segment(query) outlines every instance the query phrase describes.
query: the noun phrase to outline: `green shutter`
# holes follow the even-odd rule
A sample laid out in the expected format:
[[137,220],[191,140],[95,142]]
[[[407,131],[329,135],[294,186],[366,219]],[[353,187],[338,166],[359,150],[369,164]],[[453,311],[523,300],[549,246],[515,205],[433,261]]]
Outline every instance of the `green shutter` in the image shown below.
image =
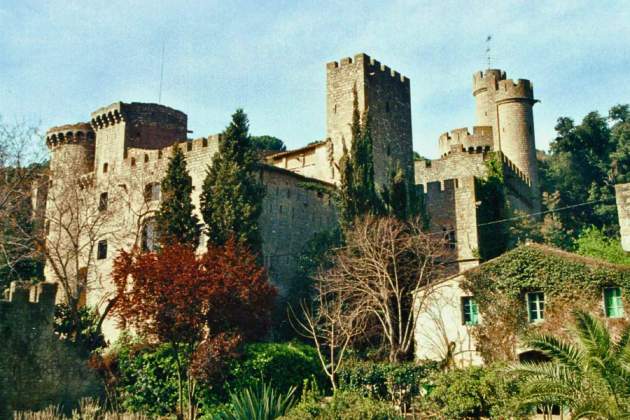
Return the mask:
[[612,287],[604,289],[604,295],[605,313],[607,317],[613,318],[622,317],[623,315],[623,306],[621,294],[621,289],[617,287]]
[[464,325],[477,325],[479,321],[478,310],[478,306],[472,297],[462,297],[462,305],[463,321]]

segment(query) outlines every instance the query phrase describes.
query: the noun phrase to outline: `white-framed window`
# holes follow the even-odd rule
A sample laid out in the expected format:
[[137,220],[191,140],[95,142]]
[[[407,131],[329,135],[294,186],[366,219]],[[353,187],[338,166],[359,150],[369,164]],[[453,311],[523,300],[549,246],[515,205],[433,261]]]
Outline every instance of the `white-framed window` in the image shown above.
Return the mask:
[[527,300],[528,316],[529,322],[535,323],[536,322],[540,322],[544,320],[544,308],[545,304],[543,292],[531,292],[527,294]]

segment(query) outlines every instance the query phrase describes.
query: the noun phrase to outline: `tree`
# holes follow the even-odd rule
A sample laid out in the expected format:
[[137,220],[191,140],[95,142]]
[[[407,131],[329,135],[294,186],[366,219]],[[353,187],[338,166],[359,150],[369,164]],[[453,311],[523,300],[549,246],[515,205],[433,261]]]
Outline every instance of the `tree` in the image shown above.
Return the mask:
[[568,342],[549,335],[534,335],[527,342],[530,348],[541,352],[551,359],[547,362],[523,362],[510,369],[522,378],[523,384],[519,398],[522,406],[529,407],[540,407],[559,406],[568,408],[572,418],[595,418],[612,419],[627,418],[630,413],[630,328],[626,326],[617,340],[613,340],[610,333],[601,321],[584,311],[576,311],[574,315],[575,319],[575,342]]
[[219,245],[225,244],[229,237],[234,236],[238,242],[245,244],[256,252],[260,250],[261,242],[258,220],[262,211],[262,202],[265,192],[264,187],[256,175],[257,162],[256,151],[250,139],[248,120],[242,109],[238,109],[232,116],[232,121],[223,134],[219,147],[219,152],[214,156],[212,164],[208,169],[201,195],[201,210],[210,242]]
[[184,390],[187,390],[188,417],[194,419],[196,415],[196,378],[203,378],[215,373],[215,368],[221,364],[223,355],[231,355],[238,343],[262,338],[268,329],[270,314],[276,291],[268,281],[265,270],[258,265],[254,255],[231,238],[224,246],[209,245],[207,252],[198,257],[190,246],[178,244],[166,245],[157,252],[121,252],[114,262],[113,280],[117,291],[117,299],[112,311],[118,318],[139,333],[158,343],[168,343],[175,352],[178,370],[179,414],[184,414]]
[[261,136],[251,136],[250,138],[253,146],[256,150],[261,151],[274,151],[279,152],[286,151],[286,147],[283,141],[279,138],[267,135],[263,135]]
[[[383,339],[390,361],[399,361],[411,356],[417,313],[431,294],[426,292],[435,280],[443,274],[449,251],[441,238],[423,232],[421,223],[417,221],[402,222],[392,217],[377,218],[368,216],[355,221],[353,230],[346,232],[346,245],[333,254],[333,267],[318,277],[318,293],[335,303],[342,306],[343,312],[371,323]],[[425,293],[418,294],[425,287]]]
[[368,214],[380,214],[382,210],[382,203],[376,191],[374,175],[373,143],[371,133],[369,110],[361,117],[358,107],[358,97],[355,85],[353,91],[354,98],[353,105],[353,113],[351,125],[351,147],[349,153],[344,144],[343,156],[340,162],[341,174],[341,183],[339,197],[341,212],[342,225],[350,226],[356,217]]
[[578,254],[599,258],[617,264],[630,266],[630,255],[622,250],[620,239],[616,238],[607,237],[603,231],[594,227],[590,227],[583,230],[575,241],[575,247]]
[[159,242],[164,245],[174,243],[189,244],[195,248],[199,245],[200,229],[198,217],[194,213],[194,207],[191,196],[193,188],[192,179],[187,170],[185,156],[181,148],[176,145],[173,154],[170,159],[166,173],[161,186],[162,199],[159,210],[156,214],[156,224]]
[[580,124],[576,125],[572,119],[564,117],[559,118],[556,127],[557,136],[551,144],[550,152],[540,164],[542,191],[551,194],[558,192],[559,197],[558,208],[588,202],[594,204],[574,208],[559,214],[559,220],[565,230],[573,231],[576,236],[583,227],[593,225],[611,235],[618,234],[618,229],[614,201],[614,184],[618,182],[627,182],[630,171],[630,124],[628,105],[618,105],[611,108],[607,119],[595,111],[586,115]]

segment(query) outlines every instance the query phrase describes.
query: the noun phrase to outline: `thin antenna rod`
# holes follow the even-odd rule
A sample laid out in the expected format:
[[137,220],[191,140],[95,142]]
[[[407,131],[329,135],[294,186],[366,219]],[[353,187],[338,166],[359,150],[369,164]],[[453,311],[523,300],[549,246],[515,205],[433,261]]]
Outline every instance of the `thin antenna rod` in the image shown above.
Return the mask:
[[491,54],[491,45],[492,35],[488,35],[486,39],[486,50],[485,50],[487,62],[487,68],[490,69],[491,67],[491,59],[492,61]]
[[161,62],[160,76],[159,93],[158,103],[160,103],[161,105],[162,91],[163,79],[164,67],[164,63],[165,45],[165,41],[163,41],[162,49]]

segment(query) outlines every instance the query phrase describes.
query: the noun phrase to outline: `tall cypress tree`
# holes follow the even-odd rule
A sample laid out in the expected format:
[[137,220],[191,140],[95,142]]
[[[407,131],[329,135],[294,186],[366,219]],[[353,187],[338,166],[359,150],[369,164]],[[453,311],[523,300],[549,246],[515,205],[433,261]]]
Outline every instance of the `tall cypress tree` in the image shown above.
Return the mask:
[[232,121],[223,134],[218,153],[214,156],[212,164],[208,169],[201,195],[201,210],[210,241],[215,244],[223,245],[232,234],[238,241],[247,245],[254,251],[260,250],[261,242],[258,220],[262,210],[262,201],[265,191],[264,187],[255,173],[257,163],[256,150],[250,139],[248,118],[242,109],[238,109],[232,116]]
[[383,209],[383,205],[376,191],[374,176],[373,143],[370,128],[369,110],[364,114],[362,122],[358,106],[358,98],[356,84],[353,90],[354,99],[353,106],[353,116],[351,126],[351,147],[349,155],[344,143],[343,157],[340,162],[341,174],[341,183],[339,196],[340,202],[342,223],[347,226],[351,225],[355,217],[366,214],[380,214]]
[[186,244],[196,247],[199,243],[200,233],[199,218],[193,213],[194,209],[191,198],[192,188],[192,179],[187,170],[184,154],[180,147],[175,146],[175,151],[169,162],[166,175],[161,184],[162,201],[155,218],[159,243],[164,245],[176,243]]

